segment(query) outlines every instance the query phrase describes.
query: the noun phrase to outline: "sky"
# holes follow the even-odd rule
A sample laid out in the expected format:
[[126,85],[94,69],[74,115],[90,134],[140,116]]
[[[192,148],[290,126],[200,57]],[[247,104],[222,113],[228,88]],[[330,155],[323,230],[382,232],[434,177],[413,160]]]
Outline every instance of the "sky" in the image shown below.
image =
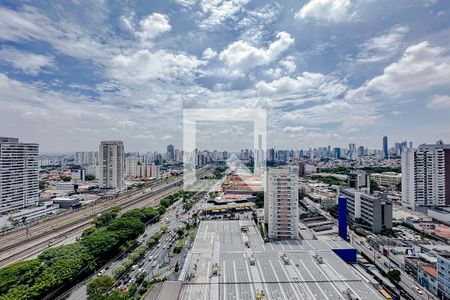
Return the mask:
[[[127,151],[164,150],[169,143],[181,149],[183,142],[183,111],[194,108],[227,109],[265,109],[267,113],[267,146],[282,149],[303,149],[327,145],[345,147],[351,143],[381,150],[382,136],[387,135],[391,143],[405,140],[420,143],[433,143],[439,139],[450,142],[450,0],[289,0],[279,1],[247,0],[73,1],[0,1],[0,135],[18,137],[25,142],[39,142],[41,152],[96,150],[101,140],[123,140]],[[212,150],[235,150],[247,145],[252,135],[251,126],[231,122],[227,127],[223,124],[199,126],[196,135]]]

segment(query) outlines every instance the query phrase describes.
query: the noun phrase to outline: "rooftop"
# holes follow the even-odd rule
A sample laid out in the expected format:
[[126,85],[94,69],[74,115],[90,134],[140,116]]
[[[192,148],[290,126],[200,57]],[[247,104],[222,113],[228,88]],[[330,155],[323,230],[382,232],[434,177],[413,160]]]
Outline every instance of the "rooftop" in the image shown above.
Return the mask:
[[[381,295],[371,287],[348,265],[337,256],[331,249],[348,248],[348,244],[340,240],[296,240],[268,243],[264,243],[255,224],[251,221],[245,220],[234,221],[201,221],[193,246],[188,255],[179,279],[183,281],[183,286],[180,299],[255,299],[256,294],[263,292],[267,299],[346,299],[345,293],[349,291],[360,299],[382,299]],[[249,248],[245,245],[249,241]]]

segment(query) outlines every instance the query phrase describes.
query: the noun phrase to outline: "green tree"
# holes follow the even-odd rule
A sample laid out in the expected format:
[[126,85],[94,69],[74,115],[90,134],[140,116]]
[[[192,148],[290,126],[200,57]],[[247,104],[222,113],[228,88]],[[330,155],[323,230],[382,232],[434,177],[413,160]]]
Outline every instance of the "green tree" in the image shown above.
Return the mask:
[[71,180],[71,176],[61,176],[61,178],[60,176],[61,180],[65,182],[69,182]]
[[98,276],[92,280],[87,284],[87,295],[89,300],[97,300],[104,299],[104,297],[109,290],[114,284],[116,280],[112,277],[104,275],[100,275],[102,276]]
[[87,236],[95,232],[98,229],[95,227],[90,227],[86,229],[82,232],[82,238]]
[[46,181],[42,180],[39,180],[39,189],[41,190],[45,189],[46,185]]
[[128,240],[131,240],[136,238],[145,231],[145,227],[141,220],[137,218],[118,218],[112,222],[107,226],[107,230],[115,232],[118,235],[121,242],[122,243]]
[[371,180],[370,183],[370,190],[372,194],[375,190],[376,191],[380,190],[379,186],[377,182],[373,180]]
[[0,269],[0,295],[5,294],[9,289],[13,287],[22,285],[32,283],[34,279],[42,270],[42,262],[38,259],[33,259],[31,260],[23,261],[16,263],[10,265],[4,268]]
[[111,254],[117,250],[120,244],[119,235],[114,232],[102,229],[100,229],[86,237],[82,238],[81,242],[89,251],[94,257],[102,257]]
[[387,277],[390,281],[394,283],[398,283],[399,282],[401,278],[400,277],[401,274],[399,270],[395,269],[392,269],[387,272]]
[[158,210],[159,215],[163,215],[166,211],[166,208],[164,206],[160,206],[159,205]]
[[117,216],[120,210],[120,207],[114,207],[109,210],[101,214],[93,219],[93,222],[96,226],[98,228],[106,226],[112,222]]
[[90,181],[95,180],[95,176],[91,174],[86,174],[85,176],[85,180],[88,181]]
[[264,192],[262,191],[258,191],[254,193],[256,200],[255,199],[255,204],[257,208],[263,208],[264,206]]

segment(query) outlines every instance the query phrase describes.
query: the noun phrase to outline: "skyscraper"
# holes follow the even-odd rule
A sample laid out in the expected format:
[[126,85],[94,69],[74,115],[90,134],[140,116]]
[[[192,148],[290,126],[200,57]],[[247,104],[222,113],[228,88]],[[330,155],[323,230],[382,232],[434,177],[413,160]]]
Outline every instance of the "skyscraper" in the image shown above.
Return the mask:
[[265,204],[267,219],[269,238],[279,240],[294,239],[298,239],[298,166],[290,165],[279,168],[271,168],[268,170],[267,181],[267,190]]
[[170,144],[170,145],[167,146],[166,160],[167,159],[169,161],[174,161],[174,146]]
[[99,147],[99,181],[100,185],[104,188],[110,188],[121,189],[123,188],[124,166],[124,146],[122,141],[102,141]]
[[39,145],[34,143],[20,143],[18,138],[0,137],[0,213],[32,206],[37,204],[39,199],[39,189],[38,178],[39,174],[38,165],[38,159]]
[[437,206],[450,205],[450,145],[446,144],[439,140],[436,144],[426,144],[420,145],[416,150],[408,148],[404,150],[402,154],[402,202],[404,206],[414,209],[421,206]]
[[388,138],[389,137],[385,136],[383,138],[383,155],[385,159],[389,158],[388,143]]

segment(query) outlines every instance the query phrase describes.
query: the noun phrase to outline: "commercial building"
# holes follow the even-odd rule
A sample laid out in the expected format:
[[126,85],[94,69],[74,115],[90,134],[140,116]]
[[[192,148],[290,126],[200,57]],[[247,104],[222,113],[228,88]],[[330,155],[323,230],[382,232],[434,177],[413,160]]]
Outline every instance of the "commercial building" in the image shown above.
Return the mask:
[[123,188],[124,174],[124,146],[122,141],[102,141],[99,147],[99,183],[101,187],[106,188],[121,189]]
[[432,293],[433,295],[437,295],[438,287],[437,272],[436,268],[433,264],[429,264],[420,262],[418,263],[417,278],[417,282],[422,286]]
[[198,299],[232,299],[249,300],[260,299],[283,300],[290,299],[294,300],[337,299],[383,299],[381,294],[368,284],[366,280],[339,257],[336,251],[345,251],[349,244],[341,240],[289,240],[264,243],[260,235],[256,224],[249,220],[227,221],[201,221],[193,245],[188,254],[178,279],[182,282],[181,294],[174,298],[183,300]]
[[446,144],[439,140],[436,144],[424,144],[415,149],[405,148],[402,154],[402,201],[403,205],[414,210],[422,206],[443,206],[450,205],[450,145]]
[[386,229],[392,229],[392,202],[386,198],[381,196],[377,197],[364,193],[358,191],[352,188],[346,188],[339,190],[338,195],[343,195],[348,197],[347,205],[349,218],[354,221],[370,226],[373,232],[379,232]]
[[38,163],[38,159],[39,145],[35,143],[23,143],[19,142],[18,138],[0,137],[0,213],[11,211],[37,205],[39,198],[39,189],[38,178],[39,174]]
[[383,155],[385,159],[389,158],[389,153],[388,142],[388,138],[389,137],[385,136],[383,138]]
[[438,288],[438,294],[441,299],[450,299],[450,252],[442,252],[438,255],[437,262],[437,268]]
[[383,186],[387,187],[391,189],[396,189],[398,186],[402,181],[402,174],[400,174],[393,172],[385,172],[383,173],[374,173],[370,175],[371,180],[375,181],[379,186]]
[[297,166],[291,165],[279,168],[269,168],[267,178],[267,194],[265,206],[267,209],[268,234],[270,239],[284,240],[289,239],[298,239],[298,171]]

